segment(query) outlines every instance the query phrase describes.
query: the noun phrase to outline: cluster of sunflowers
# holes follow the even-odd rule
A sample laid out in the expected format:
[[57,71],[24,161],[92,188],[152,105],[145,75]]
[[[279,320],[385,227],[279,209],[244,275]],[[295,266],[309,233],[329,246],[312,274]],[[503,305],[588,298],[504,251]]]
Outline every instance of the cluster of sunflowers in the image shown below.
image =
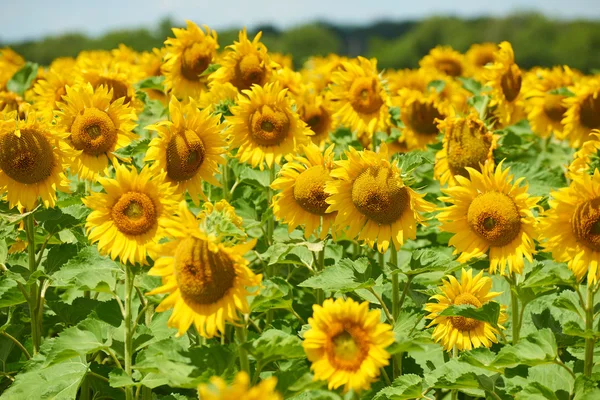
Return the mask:
[[[10,91],[11,81],[26,62],[9,49],[0,49],[0,196],[5,208],[24,215],[25,240],[14,242],[9,251],[43,255],[47,243],[35,243],[35,210],[54,207],[81,182],[87,195],[81,200],[90,211],[85,223],[87,238],[100,253],[120,262],[125,268],[125,325],[130,324],[134,269],[149,268],[148,275],[162,278],[162,284],[145,295],[166,294],[155,311],[171,312],[168,324],[182,337],[193,327],[203,340],[227,336],[227,325],[235,325],[240,343],[240,372],[231,386],[217,376],[197,388],[201,399],[280,399],[274,378],[250,381],[251,370],[244,344],[250,327],[260,332],[273,322],[269,311],[262,329],[251,318],[250,300],[261,292],[264,282],[279,275],[275,267],[253,268],[256,242],[233,206],[236,196],[253,197],[253,191],[236,192],[237,178],[232,166],[246,165],[258,174],[268,169],[267,200],[273,215],[266,211],[259,239],[273,247],[275,220],[287,225],[290,235],[300,226],[306,241],[315,238],[323,245],[316,253],[314,271],[317,276],[327,270],[323,260],[328,241],[355,243],[355,256],[380,254],[380,262],[398,270],[398,253],[423,225],[446,233],[463,269],[460,280],[449,274],[425,307],[434,340],[450,353],[498,344],[507,318],[505,306],[500,307],[495,324],[462,312],[483,307],[502,293],[492,291],[492,278],[470,268],[474,260],[487,260],[489,274],[502,274],[514,290],[539,246],[558,262],[566,262],[578,282],[587,282],[586,326],[593,326],[594,299],[600,275],[600,172],[595,168],[600,152],[600,79],[564,67],[520,69],[510,43],[473,45],[465,55],[447,47],[436,47],[421,60],[419,69],[378,71],[376,60],[333,55],[310,58],[300,71],[294,71],[290,57],[268,52],[258,33],[251,41],[243,29],[238,40],[220,52],[216,32],[188,21],[186,29],[175,29],[163,48],[141,54],[123,46],[111,51],[84,51],[76,58],[61,58],[39,71],[23,94]],[[358,394],[371,388],[393,359],[392,378],[400,377],[401,359],[386,350],[395,340],[392,327],[397,324],[410,278],[401,297],[399,273],[391,273],[391,312],[379,291],[372,290],[377,308],[369,311],[369,301],[358,303],[349,295],[324,300],[323,290],[315,289],[316,303],[301,342],[315,379],[328,382],[328,387]],[[540,197],[530,195],[523,177],[514,177],[501,160],[495,160],[504,130],[527,119],[532,132],[550,143],[564,142],[577,151],[565,172],[568,185],[550,193],[551,200],[543,206]],[[433,174],[444,195],[425,195],[410,187],[415,170],[401,168],[403,156],[432,149],[436,150]],[[124,371],[131,376],[132,333],[126,328]],[[519,342],[518,299],[512,297],[512,342]],[[591,373],[595,336],[586,340],[585,371]],[[41,341],[39,326],[32,325],[33,350],[38,352]],[[43,295],[29,301],[30,305],[43,309]],[[149,116],[151,107],[162,108],[163,114]],[[142,149],[138,159],[125,149]]]

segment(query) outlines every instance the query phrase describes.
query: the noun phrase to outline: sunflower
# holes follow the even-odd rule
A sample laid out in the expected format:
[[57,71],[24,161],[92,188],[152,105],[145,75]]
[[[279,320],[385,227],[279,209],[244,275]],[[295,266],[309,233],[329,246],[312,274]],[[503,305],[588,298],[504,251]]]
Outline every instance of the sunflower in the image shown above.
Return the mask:
[[304,64],[302,72],[305,83],[314,85],[318,93],[321,93],[328,85],[332,83],[333,72],[341,69],[343,62],[350,61],[345,57],[334,54],[330,54],[326,57],[314,56],[310,57]]
[[482,43],[478,44],[473,44],[465,54],[469,68],[473,71],[476,78],[481,78],[485,69],[484,67],[489,64],[493,64],[496,60],[496,53],[498,50],[498,45],[495,43]]
[[186,99],[190,97],[197,98],[207,87],[208,75],[204,74],[213,62],[218,48],[217,33],[210,30],[209,26],[204,26],[204,30],[188,19],[186,29],[172,28],[175,38],[169,38],[165,41],[166,49],[166,54],[162,68],[162,73],[165,77],[165,85],[168,91],[180,98]]
[[392,95],[396,94],[402,89],[409,89],[421,92],[426,92],[428,84],[432,81],[432,71],[420,68],[418,69],[388,70],[386,70],[383,74],[384,79],[386,80],[388,89]]
[[209,76],[210,83],[224,83],[228,82],[232,84],[240,91],[249,89],[255,84],[261,86],[265,85],[271,78],[272,71],[277,65],[271,61],[270,57],[264,44],[259,41],[263,32],[259,32],[252,41],[249,41],[245,27],[239,34],[239,40],[232,45],[226,47],[227,51],[222,57],[220,61],[220,68]]
[[104,86],[93,89],[90,83],[83,86],[67,87],[63,101],[58,103],[60,110],[56,113],[58,117],[58,126],[64,131],[68,133],[71,146],[82,153],[74,161],[72,172],[85,180],[94,180],[99,175],[107,175],[109,159],[115,166],[117,162],[113,153],[117,149],[127,146],[136,136],[133,131],[137,117],[133,108],[129,104],[124,104],[125,97],[113,101],[113,91]]
[[409,149],[425,149],[427,144],[431,144],[437,142],[437,136],[440,132],[437,125],[438,121],[454,115],[454,109],[446,102],[442,100],[439,93],[434,90],[425,93],[409,89],[401,89],[396,97],[393,97],[392,104],[399,107],[401,111],[400,117],[405,126],[402,132],[402,137]]
[[179,336],[183,335],[193,323],[201,336],[210,338],[225,331],[225,323],[238,321],[238,312],[249,313],[249,306],[247,296],[256,294],[263,275],[256,275],[248,268],[248,263],[242,256],[254,246],[255,240],[228,248],[199,229],[196,217],[189,211],[185,202],[181,202],[177,215],[168,221],[167,236],[173,240],[154,246],[151,255],[155,262],[148,275],[161,276],[163,285],[146,294],[150,295],[170,293],[157,308],[158,313],[174,308],[168,326],[177,328]]
[[299,145],[307,143],[312,132],[292,109],[290,99],[286,96],[287,90],[281,89],[278,83],[269,83],[262,87],[255,84],[251,90],[243,90],[244,96],[238,97],[238,104],[230,109],[232,116],[225,118],[229,125],[228,132],[231,138],[230,149],[238,149],[236,156],[241,162],[248,162],[254,167],[259,166],[262,171],[265,162],[270,169],[274,163],[280,164],[282,156],[295,153]]
[[226,144],[224,139],[221,135],[220,119],[219,115],[211,115],[209,108],[199,111],[194,101],[187,105],[183,105],[172,95],[169,106],[170,120],[162,121],[145,128],[158,132],[158,136],[151,140],[144,162],[153,162],[151,168],[153,172],[166,171],[166,180],[177,188],[177,193],[189,192],[195,204],[199,204],[199,197],[206,198],[202,190],[202,182],[206,181],[215,186],[221,186],[215,176],[219,171],[219,165],[225,162],[223,155],[226,151]]
[[25,64],[25,60],[18,54],[9,48],[5,47],[6,48],[0,48],[0,90],[6,90],[6,84],[19,69]]
[[[470,305],[479,308],[501,294],[503,292],[490,292],[492,285],[492,279],[488,277],[483,277],[483,270],[474,277],[470,268],[467,272],[463,267],[460,282],[453,276],[449,275],[442,281],[442,285],[438,289],[441,293],[432,296],[430,300],[437,301],[425,304],[425,310],[431,313],[425,317],[432,320],[427,327],[435,326],[432,337],[436,343],[440,341],[444,349],[449,352],[455,347],[459,350],[469,350],[480,347],[491,347],[492,343],[497,343],[498,330],[489,323],[460,316],[438,316],[443,311],[453,305]],[[507,317],[503,306],[498,322],[500,324],[506,321]]]
[[420,66],[425,69],[433,69],[451,77],[458,77],[466,75],[466,65],[464,55],[447,46],[438,46],[430,50],[429,54],[422,58],[419,63]]
[[562,137],[563,126],[561,122],[563,119],[567,110],[565,103],[566,96],[556,93],[556,90],[569,87],[574,84],[575,74],[566,66],[564,67],[555,67],[552,69],[540,69],[534,73],[532,77],[525,80],[523,89],[525,94],[525,104],[528,115],[527,116],[533,132],[542,137],[547,137],[554,132],[558,137]]
[[323,154],[317,145],[312,143],[301,148],[306,156],[295,156],[286,163],[279,172],[279,177],[270,185],[273,189],[282,191],[273,198],[273,212],[278,219],[288,224],[288,229],[290,233],[299,225],[304,225],[304,236],[307,238],[321,226],[319,237],[323,240],[330,230],[335,219],[336,213],[326,213],[329,206],[326,202],[327,195],[324,190],[327,182],[331,180],[330,173],[334,166],[333,159],[333,144]]
[[356,60],[342,62],[342,67],[333,73],[331,87],[331,98],[337,108],[333,117],[335,119],[339,119],[340,123],[349,127],[359,135],[371,137],[375,132],[385,130],[389,122],[388,108],[389,104],[389,98],[383,86],[381,78],[377,72],[377,63],[376,59],[370,60],[359,56]]
[[294,98],[294,99],[298,99],[303,93],[305,91],[305,87],[303,82],[302,75],[298,72],[294,71],[290,68],[285,68],[285,67],[276,70],[272,75],[271,81],[275,82],[279,82],[281,87],[288,90],[288,94]]
[[566,173],[567,177],[571,178],[575,175],[588,174],[593,174],[595,169],[600,167],[600,130],[593,130],[591,133],[591,139],[583,143],[580,149],[573,155],[573,160],[569,165]]
[[540,222],[541,240],[545,241],[544,248],[552,253],[553,258],[559,262],[568,262],[568,266],[580,282],[587,275],[588,284],[595,285],[600,277],[600,228],[600,173],[597,168],[592,175],[585,173],[573,176],[570,186],[551,192],[550,208],[545,213]]
[[35,113],[29,113],[25,119],[19,119],[15,111],[4,115],[4,120],[0,120],[0,199],[3,192],[7,192],[7,199],[11,208],[16,207],[31,210],[35,208],[39,197],[46,208],[54,207],[56,203],[56,190],[69,193],[69,181],[64,173],[71,163],[74,154],[65,141],[65,135],[55,131],[53,125],[38,118]]
[[293,62],[292,55],[288,54],[284,54],[275,52],[270,52],[269,54],[273,62],[277,64],[279,67],[293,69]]
[[211,85],[210,89],[201,93],[197,105],[200,109],[208,109],[212,112],[220,114],[223,116],[231,116],[230,108],[235,105],[238,94],[238,89],[228,82],[226,83],[216,83]]
[[308,90],[297,100],[297,110],[300,117],[308,126],[314,134],[310,137],[313,143],[322,146],[329,140],[329,133],[334,130],[333,106],[330,100],[325,96],[316,94],[315,90]]
[[365,240],[372,247],[376,240],[378,251],[385,252],[393,240],[396,249],[400,248],[406,239],[414,239],[416,235],[416,224],[424,222],[420,213],[434,211],[434,206],[422,198],[423,197],[404,184],[400,170],[396,164],[390,163],[387,145],[383,144],[378,153],[368,150],[360,151],[350,148],[346,153],[347,159],[336,162],[337,168],[330,173],[334,180],[327,182],[325,192],[330,195],[326,201],[330,205],[326,212],[337,212],[335,223],[339,228],[348,226],[348,236],[353,238],[358,236],[358,240]]
[[123,264],[129,263],[147,265],[147,259],[148,247],[162,238],[165,222],[176,210],[177,198],[172,187],[164,181],[164,174],[154,176],[148,167],[139,172],[134,168],[130,169],[121,165],[116,168],[116,178],[98,178],[98,182],[103,186],[105,193],[93,193],[82,200],[85,205],[94,211],[87,217],[86,229],[91,243],[98,242],[98,249],[100,253],[109,255],[114,261],[118,257]]
[[247,373],[242,371],[236,374],[233,384],[228,386],[226,382],[221,378],[217,376],[212,377],[209,384],[200,384],[198,387],[199,400],[283,400],[283,398],[275,389],[277,382],[276,377],[271,377],[263,380],[255,386],[250,387],[250,379]]
[[446,118],[438,124],[438,129],[445,133],[443,140],[443,148],[436,155],[434,170],[434,177],[439,180],[441,185],[448,183],[451,187],[456,184],[455,175],[468,176],[466,166],[480,171],[480,166],[489,163],[494,164],[493,151],[497,146],[497,140],[480,119],[472,114],[465,117]]
[[336,389],[343,385],[345,393],[351,389],[356,392],[369,389],[371,383],[377,379],[380,369],[389,364],[390,354],[384,349],[394,342],[394,336],[391,325],[380,323],[380,310],[369,310],[369,302],[358,303],[351,299],[326,299],[322,305],[313,305],[313,315],[308,321],[310,329],[304,333],[303,347],[311,364],[315,380],[327,380],[329,389]]
[[522,273],[525,258],[531,262],[535,249],[534,241],[536,234],[534,227],[536,220],[532,212],[540,198],[528,196],[527,185],[520,186],[524,178],[517,179],[514,183],[509,168],[503,169],[501,162],[495,169],[493,163],[488,163],[479,171],[466,166],[470,178],[454,175],[457,185],[441,191],[448,196],[439,199],[452,205],[442,208],[437,217],[441,224],[439,230],[454,233],[448,244],[455,247],[454,255],[460,253],[458,262],[465,262],[472,258],[488,254],[490,262],[490,273],[494,273],[499,269],[500,274],[504,274],[506,265],[510,273]]
[[572,147],[579,147],[581,144],[590,139],[590,134],[593,129],[600,129],[600,78],[595,77],[581,80],[571,88],[575,95],[572,97],[567,97],[564,101],[568,107],[562,122],[564,126],[563,134],[561,138],[568,138],[569,142]]
[[43,79],[38,80],[33,87],[34,94],[33,99],[34,108],[50,120],[54,117],[54,111],[58,111],[58,107],[57,103],[62,101],[62,96],[66,95],[66,86],[73,86],[75,79],[73,75],[59,72],[53,69],[49,69],[46,73]]
[[[0,113],[4,113],[7,114],[11,112],[17,112],[18,116],[22,119],[26,118],[27,113],[30,108],[30,104],[25,101],[22,97],[17,94],[13,92],[7,91],[0,91]],[[49,121],[50,119],[45,118]]]
[[505,41],[500,44],[499,49],[495,54],[495,62],[491,65],[487,65],[484,77],[487,80],[486,85],[491,88],[491,99],[489,106],[494,107],[494,113],[500,123],[506,126],[514,124],[520,120],[525,116],[523,108],[522,77],[522,73],[514,59],[514,53],[511,44]]

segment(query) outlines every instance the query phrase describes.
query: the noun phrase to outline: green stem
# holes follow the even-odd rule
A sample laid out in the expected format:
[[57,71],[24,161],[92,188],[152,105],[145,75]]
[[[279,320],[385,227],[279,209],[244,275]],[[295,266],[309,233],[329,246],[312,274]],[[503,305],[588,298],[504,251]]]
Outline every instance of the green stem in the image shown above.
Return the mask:
[[240,363],[240,369],[245,372],[250,376],[250,366],[249,362],[248,353],[244,346],[246,342],[247,338],[247,331],[245,319],[242,326],[235,328],[237,337],[239,342],[238,344],[238,348]]
[[[456,389],[452,389],[454,390],[451,390],[451,400],[457,400],[458,396],[458,392]],[[458,351],[456,346],[454,346],[452,350],[452,358],[455,359],[458,357]]]
[[[325,253],[326,241],[324,241],[322,250],[318,252],[317,262],[316,267],[317,271],[320,272],[324,269],[324,259]],[[316,288],[315,293],[316,300],[319,305],[323,304],[324,298],[325,297],[324,292],[322,289],[317,289]]]
[[229,163],[227,158],[226,163],[222,165],[222,182],[223,198],[228,201],[230,200],[231,196],[231,194],[229,186]]
[[90,385],[88,376],[84,376],[80,387],[80,391],[78,399],[81,400],[90,400]]
[[520,329],[519,320],[520,322],[519,313],[519,302],[518,297],[516,291],[516,275],[513,273],[512,279],[509,279],[508,281],[511,287],[511,298],[512,320],[512,339],[513,345],[517,344],[519,340],[520,336]]
[[[394,321],[397,321],[400,311],[401,303],[400,299],[399,280],[398,272],[396,271],[398,267],[398,255],[393,241],[391,247],[390,262],[393,268],[392,281],[392,316]],[[402,374],[402,362],[403,354],[402,352],[395,355],[393,361],[393,379],[395,379]],[[407,282],[407,284],[411,282]]]
[[14,337],[7,332],[3,330],[0,334],[4,336],[10,340],[21,350],[28,360],[32,357],[30,354],[24,346]]
[[[588,281],[587,296],[587,304],[585,309],[586,313],[585,328],[586,326],[586,334],[590,334],[593,332],[594,316],[594,286]],[[594,348],[595,340],[592,336],[592,338],[586,338],[585,343],[585,348],[584,371],[585,376],[591,377],[593,366]]]
[[[274,163],[270,169],[270,181],[267,187],[267,205],[270,209],[272,206],[273,190],[271,187],[271,185],[275,179],[275,165]],[[266,240],[269,247],[273,244],[273,238],[275,222],[275,216],[271,215],[267,221],[267,227]],[[275,265],[267,265],[265,272],[266,277],[273,277],[275,272]],[[273,320],[274,315],[273,310],[268,310],[266,316],[266,322],[267,326],[270,325]]]
[[[29,295],[29,305],[31,324],[31,333],[33,352],[36,355],[39,351],[41,340],[41,324],[38,320],[38,296],[38,284],[36,279],[31,285]],[[37,267],[35,245],[35,227],[33,214],[30,214],[25,217],[25,226],[28,243],[28,262],[31,275],[36,272]]]
[[[131,310],[132,304],[132,295],[134,278],[130,266],[125,265],[125,286],[124,309],[125,310],[124,317],[125,330],[124,345],[124,361],[126,374],[131,377],[132,373],[132,356],[133,358],[132,337],[133,333],[132,328],[132,314]],[[126,400],[133,400],[133,387],[126,387]]]

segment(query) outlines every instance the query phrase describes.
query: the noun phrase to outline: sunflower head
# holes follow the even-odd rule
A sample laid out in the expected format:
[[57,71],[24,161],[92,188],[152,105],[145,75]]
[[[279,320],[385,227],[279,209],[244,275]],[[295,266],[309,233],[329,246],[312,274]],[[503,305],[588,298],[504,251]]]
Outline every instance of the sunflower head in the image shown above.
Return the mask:
[[600,169],[600,130],[593,130],[591,134],[592,139],[584,142],[580,149],[573,155],[573,160],[569,166],[566,175],[570,177],[575,175],[586,174],[592,175],[596,169]]
[[575,148],[579,147],[586,141],[590,139],[591,132],[595,129],[600,129],[600,78],[594,77],[579,80],[572,88],[574,96],[566,98],[564,102],[567,106],[567,110],[563,119],[564,129],[562,137],[568,138],[570,145]]
[[7,47],[3,47],[5,48],[0,48],[0,90],[6,90],[6,84],[19,69],[25,64],[25,60],[21,56],[11,49]]
[[[22,97],[17,94],[13,92],[7,91],[0,91],[0,113],[3,113],[7,114],[11,112],[16,112],[20,119],[26,119],[26,115],[31,105],[25,101]],[[50,115],[45,114],[46,120],[52,120],[48,116],[52,117],[50,112]]]
[[237,98],[239,94],[237,88],[228,82],[226,83],[215,83],[211,85],[209,90],[202,92],[198,101],[197,106],[202,109],[208,109],[215,114],[219,114],[223,117],[230,116],[232,115],[230,110],[236,103]]
[[66,88],[73,85],[75,81],[73,73],[61,72],[52,68],[48,70],[43,79],[40,79],[34,84],[33,89],[34,94],[33,98],[34,102],[34,107],[42,113],[44,113],[46,118],[51,119],[55,111],[59,110],[58,103],[63,101],[62,97],[66,94]]
[[283,398],[275,389],[278,380],[274,377],[263,380],[255,386],[250,387],[250,379],[246,372],[237,372],[233,383],[229,385],[221,378],[216,376],[211,378],[209,384],[200,384],[198,387],[199,400],[283,400]]
[[454,50],[448,46],[437,46],[431,50],[427,56],[423,57],[419,64],[422,68],[435,70],[451,77],[465,76],[466,68],[464,57],[462,54]]
[[227,243],[233,245],[247,241],[247,235],[243,227],[243,221],[241,217],[236,214],[235,208],[228,203],[224,198],[216,203],[204,202],[202,211],[198,215],[199,226],[201,230],[211,237],[222,243]]
[[473,44],[465,54],[467,61],[471,68],[475,71],[476,77],[480,77],[486,65],[495,63],[496,57],[496,53],[498,50],[498,45],[495,43],[481,43],[479,44]]
[[315,91],[306,91],[302,97],[298,101],[297,108],[301,119],[307,124],[309,128],[314,134],[310,139],[317,145],[321,146],[329,140],[329,134],[333,129],[334,125],[333,112],[333,106],[330,100],[325,96],[316,94]]

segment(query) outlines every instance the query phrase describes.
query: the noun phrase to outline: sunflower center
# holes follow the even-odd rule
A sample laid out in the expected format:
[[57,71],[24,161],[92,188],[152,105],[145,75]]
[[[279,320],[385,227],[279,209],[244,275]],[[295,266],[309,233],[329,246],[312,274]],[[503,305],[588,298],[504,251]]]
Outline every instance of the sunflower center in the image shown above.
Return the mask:
[[494,191],[484,193],[477,196],[471,203],[469,207],[467,217],[468,223],[473,232],[488,242],[490,246],[499,247],[505,246],[518,236],[521,226],[521,221],[519,211],[514,201],[508,195]]
[[551,120],[555,122],[559,122],[562,120],[563,116],[567,109],[563,106],[562,102],[564,98],[564,96],[552,94],[546,94],[543,107],[544,112]]
[[390,167],[369,167],[358,176],[353,183],[352,190],[352,200],[354,205],[360,212],[371,220],[379,224],[391,224],[398,220],[409,206],[410,202],[410,197],[407,189],[403,184],[400,178],[395,176]]
[[262,146],[277,146],[286,139],[289,133],[290,124],[290,120],[287,114],[282,110],[276,106],[263,105],[252,114],[250,118],[250,134],[254,142]]
[[331,338],[329,343],[325,347],[329,362],[337,369],[349,371],[355,371],[361,368],[362,363],[368,354],[370,348],[368,337],[363,329],[351,323],[343,323],[332,323],[331,330]]
[[[482,322],[471,318],[459,316],[450,317],[452,325],[457,329],[461,331],[469,331],[474,329],[478,327]],[[468,304],[473,306],[477,308],[481,308],[482,304],[477,297],[470,293],[461,293],[456,297],[454,301],[454,305],[463,305]]]
[[16,181],[23,184],[35,184],[48,178],[51,174],[55,163],[53,149],[51,144],[43,134],[33,129],[22,129],[20,138],[13,134],[3,135],[0,141],[0,168],[7,176]]
[[516,68],[511,68],[502,76],[501,81],[501,87],[504,95],[507,101],[511,102],[516,99],[520,92],[522,81],[522,77],[518,67],[514,66]]
[[108,152],[112,150],[117,140],[117,131],[114,123],[107,113],[96,108],[87,108],[75,118],[71,128],[71,138],[73,145],[77,150],[82,150],[85,154],[96,156]]
[[413,131],[417,134],[430,136],[433,135],[437,135],[438,131],[436,119],[443,119],[444,117],[435,106],[432,102],[415,101],[407,107],[408,124]]
[[175,252],[175,275],[182,298],[191,308],[200,306],[213,304],[223,298],[234,285],[236,274],[234,262],[229,255],[220,250],[215,252],[209,249],[208,241],[193,237],[188,237],[179,244]]
[[352,84],[349,91],[350,97],[350,102],[355,111],[365,114],[370,114],[379,111],[379,110],[383,104],[383,100],[379,92],[379,88],[377,80],[371,77],[359,77]]
[[206,151],[204,144],[200,137],[194,132],[190,130],[185,131],[175,135],[171,138],[167,146],[166,153],[167,164],[166,168],[168,177],[175,181],[183,181],[194,177],[205,159]]
[[122,81],[110,78],[101,77],[98,81],[97,86],[103,85],[113,90],[113,94],[112,101],[114,101],[120,98],[125,98],[124,102],[127,103],[132,99],[128,95],[128,87],[126,83]]
[[327,209],[329,205],[325,201],[328,196],[324,190],[328,173],[326,169],[322,166],[318,165],[309,168],[300,174],[297,178],[294,187],[294,197],[297,203],[305,210],[313,214],[320,215],[325,215]]
[[206,48],[200,43],[194,43],[193,45],[189,46],[183,51],[181,65],[181,74],[188,80],[196,81],[199,77],[208,67],[212,59],[211,54],[206,52]]
[[330,118],[329,114],[325,108],[319,106],[319,109],[313,112],[305,114],[302,119],[316,135],[320,135],[326,133],[327,128],[329,124]]
[[138,192],[128,192],[123,194],[112,208],[111,212],[111,216],[118,230],[124,234],[136,236],[145,234],[154,228],[157,223],[157,211],[154,203],[148,195]]
[[600,94],[598,93],[587,95],[583,101],[581,106],[580,117],[581,124],[590,129],[600,128]]
[[492,142],[491,137],[485,135],[486,130],[484,125],[476,121],[460,119],[447,133],[448,137],[447,159],[450,170],[455,175],[468,176],[466,167],[470,167],[479,170],[479,165],[486,161]]
[[571,227],[574,234],[578,241],[582,243],[593,251],[600,251],[600,197],[583,202],[577,206],[571,220]]
[[494,54],[490,52],[482,52],[478,54],[476,58],[475,63],[478,67],[483,67],[489,63],[493,63],[495,61]]
[[263,61],[255,54],[249,54],[242,57],[236,65],[234,78],[232,84],[240,90],[249,89],[254,84],[263,85],[266,75],[266,68]]
[[462,65],[455,60],[451,59],[441,59],[443,60],[438,60],[436,64],[436,68],[441,71],[447,75],[454,77],[461,76],[463,71],[462,70]]

